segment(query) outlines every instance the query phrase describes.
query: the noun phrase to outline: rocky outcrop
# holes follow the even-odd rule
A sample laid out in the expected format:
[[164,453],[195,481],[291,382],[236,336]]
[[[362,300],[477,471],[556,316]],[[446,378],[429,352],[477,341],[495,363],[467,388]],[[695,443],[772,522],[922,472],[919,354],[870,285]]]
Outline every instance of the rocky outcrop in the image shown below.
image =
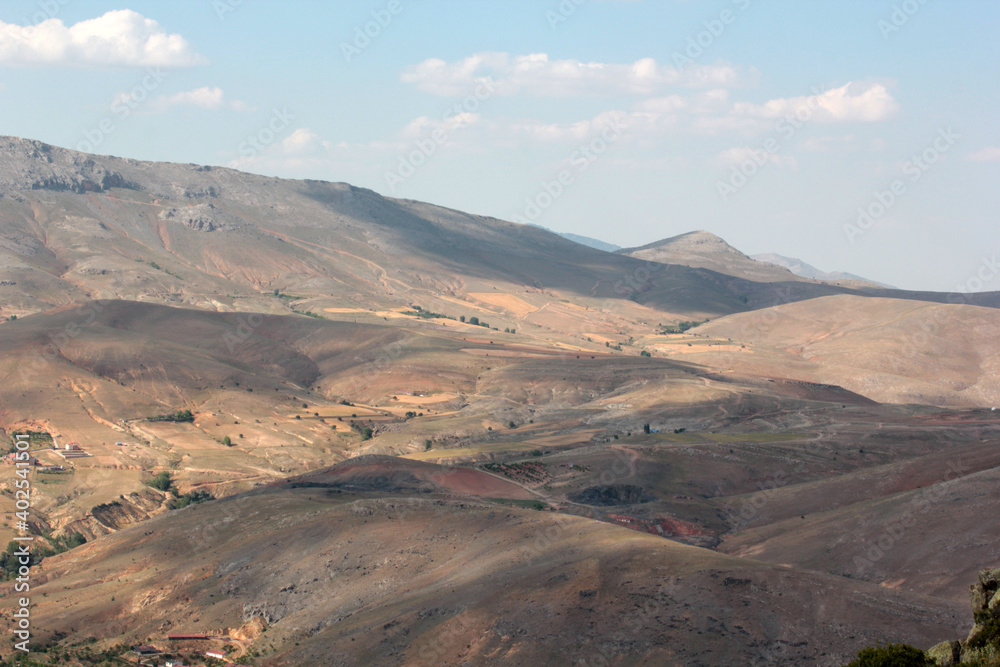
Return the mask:
[[927,655],[940,667],[947,667],[963,665],[980,665],[984,666],[1000,665],[1000,568],[994,568],[980,572],[978,581],[970,586],[970,598],[975,624],[965,641],[943,641],[927,651]]
[[229,231],[236,229],[238,224],[235,218],[226,214],[209,202],[184,208],[166,208],[158,215],[161,220],[179,223],[195,231],[206,232],[213,232],[218,230]]
[[116,500],[95,506],[87,516],[67,524],[60,529],[63,534],[80,533],[89,541],[168,511],[167,503],[168,497],[164,494],[150,490],[141,492],[133,492],[126,496],[121,496]]

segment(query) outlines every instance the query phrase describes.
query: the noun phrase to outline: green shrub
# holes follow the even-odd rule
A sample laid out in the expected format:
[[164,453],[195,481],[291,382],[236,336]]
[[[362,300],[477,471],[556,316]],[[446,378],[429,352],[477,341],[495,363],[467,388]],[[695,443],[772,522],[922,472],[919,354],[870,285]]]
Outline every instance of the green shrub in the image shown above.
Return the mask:
[[846,667],[934,667],[935,663],[927,657],[923,651],[907,644],[891,644],[883,646],[868,647],[861,650],[855,660],[849,663]]
[[156,475],[150,480],[146,482],[147,485],[155,489],[165,492],[171,488],[173,484],[173,480],[171,474],[165,471]]
[[154,422],[194,422],[194,415],[190,410],[184,409],[186,410],[178,410],[173,413],[155,416],[147,418],[147,421]]

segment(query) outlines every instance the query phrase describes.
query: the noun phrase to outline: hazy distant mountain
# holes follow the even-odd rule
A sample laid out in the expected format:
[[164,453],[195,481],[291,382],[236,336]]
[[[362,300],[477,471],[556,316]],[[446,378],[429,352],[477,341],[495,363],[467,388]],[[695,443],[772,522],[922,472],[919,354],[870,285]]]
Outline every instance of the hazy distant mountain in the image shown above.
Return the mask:
[[819,280],[830,281],[858,281],[891,288],[892,286],[867,279],[858,275],[840,271],[828,272],[822,271],[799,259],[788,257],[773,253],[764,253],[750,256],[755,260],[781,266],[802,277]]
[[562,237],[580,244],[603,251],[614,252],[621,249],[621,246],[605,242],[598,239],[572,233],[557,233]]

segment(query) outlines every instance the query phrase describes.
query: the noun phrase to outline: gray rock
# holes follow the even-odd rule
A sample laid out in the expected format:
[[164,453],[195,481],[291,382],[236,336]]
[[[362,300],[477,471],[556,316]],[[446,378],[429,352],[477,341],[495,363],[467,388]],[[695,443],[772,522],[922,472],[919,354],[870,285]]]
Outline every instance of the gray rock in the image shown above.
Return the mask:
[[927,652],[928,657],[932,659],[940,667],[950,667],[957,664],[961,658],[961,643],[958,641],[944,641],[930,648]]

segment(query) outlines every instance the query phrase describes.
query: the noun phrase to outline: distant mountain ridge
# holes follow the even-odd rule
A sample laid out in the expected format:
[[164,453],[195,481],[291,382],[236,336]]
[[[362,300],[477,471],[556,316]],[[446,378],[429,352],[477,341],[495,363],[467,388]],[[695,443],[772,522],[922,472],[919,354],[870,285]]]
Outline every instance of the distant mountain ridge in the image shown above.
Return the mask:
[[621,249],[621,246],[590,237],[571,233],[558,233],[562,237],[580,244],[593,248],[609,252],[615,252]]
[[[86,154],[27,139],[0,136],[0,317],[22,316],[95,299],[145,301],[219,311],[320,313],[324,308],[376,310],[420,304],[434,312],[457,315],[476,306],[494,321],[507,316],[504,326],[533,322],[549,328],[555,304],[570,303],[603,317],[607,326],[621,312],[653,320],[700,320],[774,305],[779,289],[782,303],[844,293],[943,302],[947,294],[878,290],[867,284],[838,285],[806,279],[778,266],[755,261],[714,235],[702,231],[615,253],[597,250],[536,226],[518,224],[406,199],[394,199],[345,183],[265,177],[222,167],[156,162]],[[971,296],[969,303],[1000,307],[1000,292]]]
[[620,249],[618,253],[640,259],[707,269],[750,280],[765,282],[800,281],[804,279],[785,268],[756,261],[732,246],[719,236],[703,230],[699,230],[678,235],[638,247]]
[[859,276],[851,273],[840,271],[827,272],[820,270],[797,258],[792,258],[774,253],[753,254],[751,258],[758,261],[777,265],[787,269],[802,277],[819,280],[835,282],[840,281],[858,281],[893,289],[895,287]]

